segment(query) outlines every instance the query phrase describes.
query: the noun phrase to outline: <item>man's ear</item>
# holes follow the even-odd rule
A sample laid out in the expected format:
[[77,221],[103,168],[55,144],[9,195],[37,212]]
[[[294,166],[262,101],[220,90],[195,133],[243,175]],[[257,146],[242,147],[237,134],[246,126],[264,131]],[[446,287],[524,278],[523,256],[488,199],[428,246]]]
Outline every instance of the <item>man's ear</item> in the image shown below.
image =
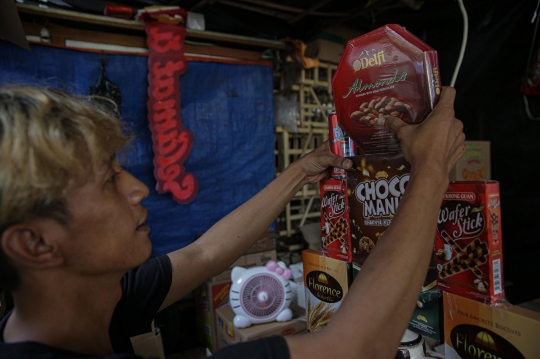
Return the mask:
[[2,249],[15,265],[24,267],[39,268],[55,267],[63,262],[63,258],[55,243],[47,240],[43,237],[40,227],[30,224],[17,224],[9,227],[3,232],[0,238]]

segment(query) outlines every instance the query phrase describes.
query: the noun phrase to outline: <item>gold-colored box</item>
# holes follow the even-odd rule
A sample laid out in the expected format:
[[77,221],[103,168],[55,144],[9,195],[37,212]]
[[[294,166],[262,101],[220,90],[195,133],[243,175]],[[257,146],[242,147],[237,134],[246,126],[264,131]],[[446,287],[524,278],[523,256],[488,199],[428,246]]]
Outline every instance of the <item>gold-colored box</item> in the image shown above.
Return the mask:
[[540,359],[540,314],[532,311],[508,304],[489,305],[443,291],[444,319],[445,353],[445,359],[502,359],[506,358],[517,359]]
[[308,332],[312,332],[320,330],[326,326],[340,306],[344,298],[347,293],[352,280],[352,264],[332,258],[323,256],[322,253],[308,249],[302,252],[302,257],[304,272],[304,283],[306,306],[307,328]]

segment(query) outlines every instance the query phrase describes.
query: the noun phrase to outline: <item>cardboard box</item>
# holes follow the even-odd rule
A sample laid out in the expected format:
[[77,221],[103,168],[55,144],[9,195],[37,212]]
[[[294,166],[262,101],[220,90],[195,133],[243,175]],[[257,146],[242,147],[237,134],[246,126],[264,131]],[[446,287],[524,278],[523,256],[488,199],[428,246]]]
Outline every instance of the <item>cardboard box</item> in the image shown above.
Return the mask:
[[338,64],[343,54],[344,50],[344,46],[342,40],[338,42],[326,39],[320,38],[309,42],[306,45],[306,49],[304,55],[309,58],[315,58],[323,62],[327,62],[331,63]]
[[338,24],[334,24],[336,25],[331,25],[324,28],[324,33],[327,33],[331,35],[334,35],[342,39],[344,43],[359,36],[363,35],[366,31],[361,31],[357,29],[350,28],[350,27]]
[[443,313],[442,292],[436,288],[437,284],[436,279],[436,268],[430,268],[427,275],[409,324],[408,329],[424,336],[441,342],[444,338],[443,331]]
[[162,359],[165,359],[164,349],[163,347],[161,335],[159,332],[156,333],[154,322],[153,320],[150,328],[152,328],[151,332],[135,336],[130,338],[133,347],[134,353],[140,356],[145,357],[154,357]]
[[245,254],[261,252],[268,251],[276,249],[276,240],[275,242],[276,236],[274,228],[270,228],[265,231],[257,241],[247,250]]
[[305,317],[299,317],[287,322],[272,322],[253,325],[247,328],[240,329],[233,326],[234,313],[230,306],[224,306],[216,310],[217,332],[217,348],[220,349],[233,344],[254,340],[275,335],[279,335],[283,336],[296,334],[305,332],[306,328]]
[[443,297],[445,315],[444,319],[445,359],[535,359],[540,358],[540,313],[531,311],[508,304],[492,306],[449,293],[444,292]]
[[211,352],[215,352],[217,350],[215,316],[215,309],[228,303],[229,299],[229,291],[232,283],[230,279],[229,280],[216,283],[209,281],[194,290],[196,310],[196,320],[197,332],[199,341],[205,345]]
[[491,180],[490,141],[465,141],[465,151],[462,157],[457,162],[450,174],[450,181],[468,181]]
[[474,182],[451,182],[444,198],[439,212],[435,243],[435,253],[438,272],[437,280],[439,289],[472,299],[488,303],[494,303],[504,297],[501,221],[499,186],[498,182],[492,181],[476,181]]
[[[339,260],[324,256],[320,253],[309,249],[302,252],[302,258],[304,269],[304,282],[306,302],[306,312],[307,328],[308,332],[314,332],[322,329],[328,324],[329,320],[338,309],[347,293],[352,280],[352,264]],[[327,312],[324,317],[317,314]]]
[[410,165],[404,158],[403,153],[391,153],[387,154],[365,155],[350,157],[353,162],[353,169],[347,171],[347,187],[351,238],[351,242],[353,262],[362,266],[393,219],[410,177]]
[[266,251],[246,254],[242,256],[236,261],[226,270],[218,275],[211,278],[210,281],[215,282],[220,282],[230,280],[231,273],[233,267],[238,266],[246,268],[250,268],[256,266],[264,266],[268,261],[272,260],[276,261],[277,256],[276,249]]
[[440,342],[443,338],[443,319],[442,292],[436,288],[432,288],[432,289],[421,292],[416,305],[407,329]]
[[540,298],[537,298],[537,299],[522,303],[521,303],[516,306],[540,313]]

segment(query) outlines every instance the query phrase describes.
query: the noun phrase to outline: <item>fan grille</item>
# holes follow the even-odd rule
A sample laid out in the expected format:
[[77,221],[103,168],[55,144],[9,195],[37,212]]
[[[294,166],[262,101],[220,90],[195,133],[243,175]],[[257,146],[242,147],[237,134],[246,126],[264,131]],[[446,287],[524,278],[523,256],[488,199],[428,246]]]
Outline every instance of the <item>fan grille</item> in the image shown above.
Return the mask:
[[282,283],[272,275],[264,274],[258,274],[248,279],[245,283],[241,290],[240,295],[242,299],[242,306],[245,312],[253,316],[254,317],[263,319],[271,316],[279,310],[284,301],[284,289]]

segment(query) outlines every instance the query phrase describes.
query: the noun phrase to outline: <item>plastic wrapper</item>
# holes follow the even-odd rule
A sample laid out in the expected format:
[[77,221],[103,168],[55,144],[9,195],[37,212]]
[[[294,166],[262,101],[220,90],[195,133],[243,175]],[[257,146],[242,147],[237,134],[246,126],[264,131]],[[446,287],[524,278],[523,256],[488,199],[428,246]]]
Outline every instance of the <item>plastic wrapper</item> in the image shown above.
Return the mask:
[[297,122],[300,116],[300,111],[298,99],[296,94],[292,94],[288,95],[277,95],[275,98],[275,126],[282,126],[288,131],[294,133],[298,132]]

